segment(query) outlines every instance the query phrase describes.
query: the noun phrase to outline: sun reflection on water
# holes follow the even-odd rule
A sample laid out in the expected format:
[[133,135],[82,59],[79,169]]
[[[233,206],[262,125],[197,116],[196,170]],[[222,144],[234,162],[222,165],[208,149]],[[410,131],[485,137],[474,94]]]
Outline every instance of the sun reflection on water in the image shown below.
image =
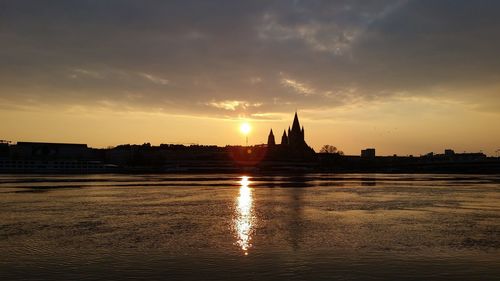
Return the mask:
[[253,205],[252,188],[249,187],[250,184],[249,177],[243,176],[240,181],[240,185],[239,194],[236,201],[236,215],[234,221],[234,227],[236,231],[237,239],[236,244],[243,250],[245,255],[248,255],[248,251],[252,246],[251,242],[254,225]]

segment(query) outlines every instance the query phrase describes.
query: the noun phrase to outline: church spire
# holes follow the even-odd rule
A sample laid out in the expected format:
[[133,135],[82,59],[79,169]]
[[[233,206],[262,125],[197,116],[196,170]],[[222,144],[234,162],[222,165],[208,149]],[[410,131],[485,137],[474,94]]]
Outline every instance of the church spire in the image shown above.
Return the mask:
[[292,126],[292,131],[299,132],[301,130],[299,121],[298,116],[296,111],[295,114]]
[[268,138],[268,146],[273,146],[277,143],[275,143],[275,138],[272,130],[271,128]]
[[288,145],[288,138],[286,132],[286,130],[284,130],[282,137],[281,144],[284,145]]

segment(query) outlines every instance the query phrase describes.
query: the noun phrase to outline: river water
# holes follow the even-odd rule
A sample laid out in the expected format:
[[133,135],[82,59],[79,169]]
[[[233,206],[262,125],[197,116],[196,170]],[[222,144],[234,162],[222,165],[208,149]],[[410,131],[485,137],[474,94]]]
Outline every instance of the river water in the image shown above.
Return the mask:
[[493,175],[309,174],[288,176],[211,174],[202,175],[0,175],[0,280],[94,280],[99,279],[234,280],[500,280],[500,176]]

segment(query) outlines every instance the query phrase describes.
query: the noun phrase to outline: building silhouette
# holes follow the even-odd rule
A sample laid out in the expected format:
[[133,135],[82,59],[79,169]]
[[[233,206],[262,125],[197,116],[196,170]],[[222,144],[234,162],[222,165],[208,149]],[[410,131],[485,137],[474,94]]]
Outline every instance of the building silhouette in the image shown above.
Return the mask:
[[314,150],[308,146],[305,140],[304,127],[301,127],[297,112],[296,111],[293,119],[292,126],[287,129],[289,130],[284,130],[281,140],[281,144],[277,145],[275,142],[275,138],[272,128],[269,134],[267,146],[268,150],[268,159],[281,160],[293,159],[298,160],[312,157],[314,154]]
[[487,157],[484,153],[456,153],[451,149],[446,149],[443,154],[430,153],[419,157],[407,156],[377,156],[374,148],[368,148],[361,151],[361,155],[343,155],[336,153],[316,153],[306,144],[304,129],[299,120],[297,112],[295,112],[292,125],[283,131],[280,144],[277,145],[273,129],[269,132],[267,144],[248,146],[234,146],[196,145],[162,144],[156,147],[147,142],[141,145],[126,144],[104,149],[91,148],[84,144],[29,142],[18,142],[14,144],[0,140],[0,173],[59,173],[130,172],[134,173],[153,172],[203,172],[222,171],[226,172],[259,170],[264,171],[311,171],[350,172],[431,172],[464,173],[498,173],[500,169],[500,158]]
[[375,148],[366,148],[368,149],[361,150],[361,157],[364,158],[375,158],[376,156],[376,152]]
[[[286,130],[284,130],[281,141],[281,146],[287,146],[294,149],[300,149],[309,148],[306,142],[305,143],[304,126],[301,127],[297,112],[295,112],[294,120],[293,121],[292,126],[288,128],[288,135]],[[268,137],[268,146],[275,146],[275,140],[274,136],[272,128]]]
[[269,147],[275,146],[275,144],[276,146],[275,139],[272,129],[271,129],[268,137],[268,141],[267,143]]
[[288,138],[286,134],[286,130],[284,130],[283,133],[281,143],[281,145],[288,145]]

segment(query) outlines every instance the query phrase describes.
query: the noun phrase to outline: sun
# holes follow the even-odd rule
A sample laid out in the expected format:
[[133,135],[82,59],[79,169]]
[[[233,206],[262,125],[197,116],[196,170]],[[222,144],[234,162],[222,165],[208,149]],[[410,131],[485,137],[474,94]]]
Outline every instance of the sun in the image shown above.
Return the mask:
[[241,123],[240,130],[244,135],[246,135],[251,131],[251,127],[249,123],[243,123],[242,125]]

